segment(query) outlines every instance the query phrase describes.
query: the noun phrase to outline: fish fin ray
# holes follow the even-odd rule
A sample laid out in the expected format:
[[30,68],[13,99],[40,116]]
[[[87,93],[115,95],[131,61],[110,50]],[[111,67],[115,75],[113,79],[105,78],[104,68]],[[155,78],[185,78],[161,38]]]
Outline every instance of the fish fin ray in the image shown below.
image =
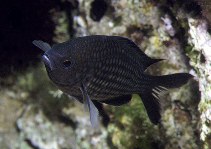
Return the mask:
[[120,106],[124,104],[126,104],[131,101],[132,97],[132,95],[125,95],[121,96],[110,99],[99,101],[99,102],[114,106]]
[[155,97],[159,97],[156,99],[158,99],[164,94],[169,91],[168,90],[168,89],[164,87],[160,86],[156,86],[158,87],[154,87],[152,90],[152,93]]
[[106,127],[107,127],[110,121],[110,118],[108,114],[105,110],[103,106],[103,104],[96,100],[92,100],[93,104],[95,105],[99,112],[99,116],[101,116],[102,120],[101,118],[102,124]]
[[90,120],[93,128],[94,127],[98,127],[99,123],[98,117],[99,113],[98,110],[93,103],[90,98],[86,99],[88,100],[88,104],[90,115]]
[[88,94],[87,91],[86,87],[85,87],[83,83],[81,89],[83,96],[83,98],[84,108],[89,110],[90,115],[90,119],[92,127],[94,128],[99,126],[99,122],[98,117],[99,113],[97,108],[96,107],[93,103]]
[[160,115],[161,108],[159,100],[159,98],[156,94],[149,92],[143,94],[139,94],[141,98],[145,108],[148,116],[151,122],[156,125],[159,123],[160,123],[161,117],[161,113]]
[[47,43],[40,40],[34,40],[32,43],[39,48],[45,52],[50,49],[51,49],[51,46]]
[[161,119],[161,108],[160,99],[168,90],[167,88],[160,86],[156,86],[152,88],[150,88],[152,89],[147,91],[147,92],[140,95],[143,103],[147,112],[147,114],[149,118],[152,123],[158,125],[156,124],[160,123]]
[[176,73],[178,74],[173,74],[161,76],[152,76],[146,75],[144,76],[148,83],[145,92],[141,92],[139,95],[141,96],[142,101],[144,105],[150,120],[152,123],[157,124],[160,122],[161,116],[160,111],[161,113],[161,108],[160,99],[161,99],[163,94],[165,94],[168,90],[168,88],[177,88],[183,85],[188,82],[189,79],[193,76],[187,73]]

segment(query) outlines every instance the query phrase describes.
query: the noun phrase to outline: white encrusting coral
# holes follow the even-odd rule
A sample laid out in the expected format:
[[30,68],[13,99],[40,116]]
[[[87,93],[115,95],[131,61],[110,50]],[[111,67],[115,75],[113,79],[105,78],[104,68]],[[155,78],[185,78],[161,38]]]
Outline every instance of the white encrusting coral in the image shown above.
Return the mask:
[[201,95],[201,100],[199,106],[199,110],[201,113],[201,126],[202,124],[201,130],[201,134],[200,136],[203,141],[205,141],[207,135],[211,134],[211,128],[208,126],[211,121],[211,78],[211,37],[209,33],[208,32],[208,26],[206,21],[201,19],[195,19],[189,18],[188,21],[190,29],[189,30],[190,37],[189,39],[189,43],[193,46],[193,50],[197,51],[200,53],[201,57],[204,57],[205,61],[205,62],[199,60],[197,61],[192,61],[190,64],[197,70],[198,74],[199,87]]

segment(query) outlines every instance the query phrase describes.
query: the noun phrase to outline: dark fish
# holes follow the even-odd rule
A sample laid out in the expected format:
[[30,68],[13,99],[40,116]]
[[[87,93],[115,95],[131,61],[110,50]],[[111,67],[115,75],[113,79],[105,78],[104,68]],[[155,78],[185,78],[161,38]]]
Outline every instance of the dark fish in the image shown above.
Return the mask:
[[66,42],[54,45],[51,49],[50,45],[42,41],[38,40],[33,41],[33,44],[42,49],[45,53],[42,58],[46,67],[46,69],[51,80],[65,93],[74,97],[85,105],[89,109],[91,122],[93,126],[98,125],[98,110],[93,103],[95,101],[117,106],[130,102],[132,94],[138,94],[140,95],[149,117],[152,123],[157,124],[159,123],[161,118],[160,111],[160,105],[159,103],[160,93],[167,90],[167,88],[176,88],[181,86],[187,82],[192,76],[187,73],[182,73],[160,76],[155,76],[147,75],[144,71],[151,65],[157,62],[161,61],[161,59],[152,59],[142,52],[136,44],[127,38],[116,36],[111,36],[95,35],[93,36],[79,37]]

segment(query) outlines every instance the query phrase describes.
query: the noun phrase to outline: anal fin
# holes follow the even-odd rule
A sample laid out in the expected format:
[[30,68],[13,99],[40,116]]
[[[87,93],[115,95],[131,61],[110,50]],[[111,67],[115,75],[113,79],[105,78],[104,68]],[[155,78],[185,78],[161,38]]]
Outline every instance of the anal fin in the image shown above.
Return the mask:
[[103,125],[106,127],[107,127],[110,121],[110,118],[108,114],[105,110],[102,103],[101,103],[96,100],[92,100],[94,105],[95,105],[99,112],[99,116],[101,116]]
[[101,101],[98,102],[104,103],[110,105],[116,106],[120,106],[127,103],[131,101],[132,95],[125,95],[117,97],[114,98]]

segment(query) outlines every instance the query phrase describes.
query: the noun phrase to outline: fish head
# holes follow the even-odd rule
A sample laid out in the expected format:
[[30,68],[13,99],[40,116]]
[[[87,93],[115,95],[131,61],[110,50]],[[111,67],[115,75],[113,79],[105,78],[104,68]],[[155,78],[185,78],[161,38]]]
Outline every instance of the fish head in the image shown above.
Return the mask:
[[81,83],[80,82],[83,80],[83,73],[79,70],[81,70],[81,65],[77,57],[72,54],[71,49],[70,50],[64,49],[59,49],[53,48],[49,50],[45,52],[45,53],[42,57],[42,59],[44,63],[50,79],[57,85],[74,86]]
[[64,44],[58,44],[51,47],[45,48],[45,50],[41,49],[45,52],[42,57],[42,60],[46,68],[46,70],[50,79],[57,85],[60,86],[60,85],[64,86],[68,86],[70,87],[80,84],[81,80],[83,80],[83,75],[81,71],[81,64],[77,56],[76,57],[73,51],[70,47],[66,47],[62,45]]

